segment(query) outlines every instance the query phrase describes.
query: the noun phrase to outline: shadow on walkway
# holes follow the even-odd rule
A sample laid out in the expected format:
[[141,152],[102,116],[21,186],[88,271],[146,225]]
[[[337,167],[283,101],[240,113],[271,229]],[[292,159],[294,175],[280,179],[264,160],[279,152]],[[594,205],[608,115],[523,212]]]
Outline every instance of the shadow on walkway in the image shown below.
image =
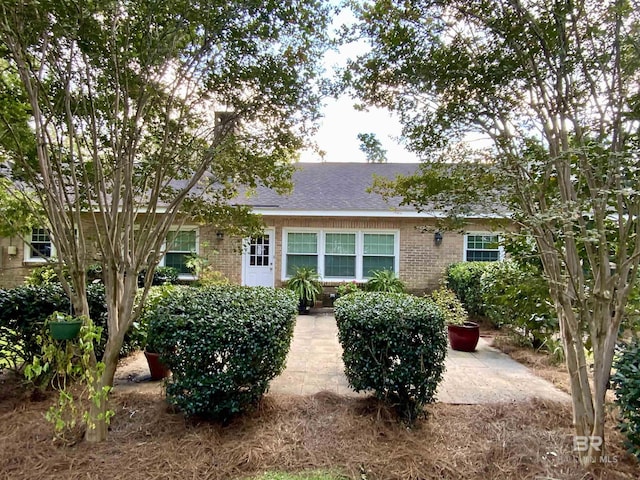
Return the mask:
[[[437,400],[442,403],[459,404],[473,404],[523,401],[535,398],[565,402],[570,400],[569,396],[506,355],[491,347],[481,338],[476,352],[471,353],[448,350],[444,378],[438,389]],[[349,388],[341,358],[342,350],[338,341],[335,318],[330,314],[302,315],[298,317],[285,371],[271,382],[270,393],[309,395],[325,390],[344,395],[358,395]]]

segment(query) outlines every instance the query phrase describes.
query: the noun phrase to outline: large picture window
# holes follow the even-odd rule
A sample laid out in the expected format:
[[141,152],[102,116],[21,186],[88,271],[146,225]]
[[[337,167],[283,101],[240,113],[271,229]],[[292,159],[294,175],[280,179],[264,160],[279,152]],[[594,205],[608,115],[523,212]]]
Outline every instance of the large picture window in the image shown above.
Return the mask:
[[466,235],[466,246],[465,261],[496,261],[500,260],[502,256],[499,241],[499,236],[496,234],[474,234],[476,233]]
[[398,273],[398,234],[394,232],[346,231],[319,231],[291,231],[285,232],[286,251],[283,268],[286,278],[292,276],[299,267],[314,268],[321,277],[330,280],[358,280],[363,281],[371,277],[371,271],[387,269]]

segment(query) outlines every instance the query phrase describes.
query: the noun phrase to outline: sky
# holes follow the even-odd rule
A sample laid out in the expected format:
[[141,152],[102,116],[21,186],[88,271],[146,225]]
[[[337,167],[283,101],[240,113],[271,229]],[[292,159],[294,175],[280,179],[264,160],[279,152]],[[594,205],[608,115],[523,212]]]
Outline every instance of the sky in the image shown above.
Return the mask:
[[[388,162],[400,163],[405,162],[418,162],[418,158],[413,154],[405,150],[397,140],[401,131],[400,122],[384,109],[372,108],[367,111],[356,110],[353,105],[357,102],[345,95],[337,99],[330,98],[326,100],[322,110],[324,117],[319,124],[319,130],[313,139],[316,143],[319,149],[325,152],[324,161],[329,162],[366,162],[366,155],[359,149],[360,143],[357,137],[358,133],[375,133],[382,146],[387,152],[387,158]],[[324,65],[327,75],[331,75],[336,67],[344,66],[348,57],[354,57],[366,51],[367,45],[363,42],[354,42],[340,47],[338,51],[331,51],[326,54],[324,60]],[[344,23],[352,23],[354,19],[353,14],[345,8],[333,21],[333,26],[337,28]],[[317,152],[308,150],[301,153],[301,162],[320,162],[321,158]]]

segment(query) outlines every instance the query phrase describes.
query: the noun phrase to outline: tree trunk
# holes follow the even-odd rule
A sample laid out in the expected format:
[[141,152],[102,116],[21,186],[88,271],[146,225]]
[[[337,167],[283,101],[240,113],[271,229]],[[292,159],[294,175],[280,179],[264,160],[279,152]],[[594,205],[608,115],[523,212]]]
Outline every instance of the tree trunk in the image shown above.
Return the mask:
[[[106,387],[112,387],[121,348],[124,341],[124,337],[133,320],[132,315],[137,286],[137,276],[131,272],[124,274],[118,272],[114,267],[104,272],[104,276],[108,316],[108,340],[106,344],[103,358],[104,370],[94,386],[97,392]],[[97,442],[105,440],[107,436],[107,427],[106,414],[108,410],[108,402],[106,396],[96,405],[92,403],[89,413],[89,424],[95,428],[87,428],[85,439],[89,442]]]
[[[108,396],[103,396],[98,403],[91,402],[89,412],[89,421],[85,435],[85,439],[89,442],[98,442],[106,440],[108,429],[108,422],[106,421],[108,408]],[[123,341],[108,341],[105,350],[104,356],[102,361],[105,365],[104,371],[94,384],[95,391],[101,391],[105,386],[112,387],[118,360],[119,352]],[[115,346],[117,342],[121,346]]]

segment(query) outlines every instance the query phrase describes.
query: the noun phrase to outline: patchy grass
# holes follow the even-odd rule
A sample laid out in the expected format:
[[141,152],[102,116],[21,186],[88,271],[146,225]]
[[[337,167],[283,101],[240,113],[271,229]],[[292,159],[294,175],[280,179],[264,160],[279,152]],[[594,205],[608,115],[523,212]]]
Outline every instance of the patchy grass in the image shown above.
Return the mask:
[[0,383],[0,472],[8,479],[67,479],[108,478],[118,480],[193,478],[220,479],[288,480],[467,479],[595,479],[612,480],[637,478],[639,469],[636,461],[624,453],[620,434],[613,427],[613,418],[607,420],[608,456],[616,462],[605,470],[586,471],[580,467],[572,450],[572,421],[570,408],[566,405],[540,401],[489,405],[430,405],[428,415],[411,430],[399,423],[394,415],[371,398],[347,398],[324,392],[311,396],[267,396],[252,413],[236,419],[225,426],[201,420],[188,420],[172,411],[159,395],[123,391],[113,394],[112,405],[116,412],[107,441],[99,444],[88,444],[80,439],[83,432],[76,432],[78,442],[61,445],[51,441],[51,427],[42,416],[54,397],[35,402],[20,384],[11,382],[5,374]]

